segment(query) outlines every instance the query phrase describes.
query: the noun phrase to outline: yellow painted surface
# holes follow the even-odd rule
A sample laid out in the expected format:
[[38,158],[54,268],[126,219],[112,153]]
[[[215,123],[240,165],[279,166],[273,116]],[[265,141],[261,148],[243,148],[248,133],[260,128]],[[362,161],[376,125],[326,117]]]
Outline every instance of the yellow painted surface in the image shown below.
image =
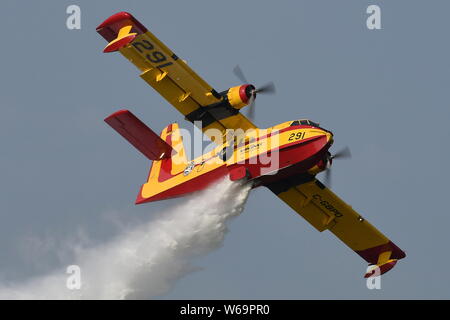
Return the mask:
[[229,89],[227,94],[228,100],[232,106],[236,109],[240,109],[245,106],[248,105],[242,101],[239,91],[241,86],[236,86]]
[[329,230],[348,246],[355,251],[363,250],[384,244],[386,244],[389,240],[351,207],[326,187],[322,189],[313,181],[290,188],[288,191],[280,193],[278,196],[299,214],[309,222],[319,231]]
[[[263,155],[270,151],[277,150],[287,144],[296,143],[301,143],[302,140],[313,137],[326,135],[330,136],[326,131],[315,129],[302,129],[292,130],[280,133],[278,130],[264,129],[258,129],[252,130],[247,138],[243,136],[240,138],[244,141],[251,141],[247,144],[243,143],[234,146],[233,155],[225,162],[217,156],[223,148],[229,145],[227,142],[214,148],[212,151],[190,161],[186,160],[183,144],[177,124],[172,124],[172,147],[179,152],[173,157],[171,174],[174,176],[164,181],[157,181],[163,160],[159,161],[154,161],[151,170],[148,181],[143,186],[141,194],[143,198],[148,198],[172,188],[180,184],[199,177],[216,169],[222,166],[226,167],[244,162],[250,158]],[[191,162],[196,166],[185,176],[184,171]],[[302,132],[301,139],[294,140],[290,140],[290,137]],[[161,139],[166,140],[167,134],[167,128],[162,131]],[[284,128],[290,123],[286,122]],[[255,139],[260,136],[259,140]]]
[[[132,43],[118,50],[142,72],[140,76],[144,80],[159,93],[183,115],[187,115],[200,107],[219,102],[220,100],[211,94],[212,87],[196,73],[180,58],[176,59],[173,58],[174,53],[149,31],[144,34],[140,34],[134,39]],[[257,127],[243,115],[240,113],[228,118],[219,120],[201,130],[208,135],[208,129],[214,128],[221,131],[223,135],[226,129],[236,129],[241,128],[245,130]]]
[[[318,129],[296,129],[279,134],[278,131],[289,126],[290,122],[281,123],[264,131],[258,128],[248,119],[240,113],[236,115],[216,121],[201,130],[213,139],[208,130],[217,129],[223,137],[228,129],[241,129],[245,131],[253,129],[253,133],[234,133],[237,141],[233,155],[228,161],[224,162],[217,156],[228,143],[223,143],[222,139],[214,140],[218,145],[214,150],[191,161],[187,160],[178,125],[172,124],[172,146],[177,152],[172,159],[171,178],[161,182],[158,179],[163,161],[153,161],[148,180],[142,187],[142,198],[148,198],[188,181],[197,178],[221,167],[227,167],[271,150],[275,150],[289,143],[299,143],[303,140],[316,136],[325,135],[331,140],[330,134]],[[136,37],[132,43],[120,49],[121,53],[141,71],[141,77],[181,113],[187,115],[201,107],[220,102],[211,92],[213,88],[188,66],[185,61],[175,56],[173,52],[149,31]],[[329,230],[353,250],[358,251],[386,244],[389,240],[328,188],[321,188],[313,181],[289,189],[278,196],[319,231]],[[229,90],[228,99],[237,109],[245,106],[240,99],[238,89]],[[117,40],[130,34],[131,28],[127,26],[121,29]],[[380,254],[379,263],[389,262],[390,252]],[[255,138],[267,133],[269,135],[256,142]],[[165,140],[167,134],[167,127],[160,136]],[[312,173],[318,173],[320,169],[314,167]],[[186,168],[192,168],[186,175]]]

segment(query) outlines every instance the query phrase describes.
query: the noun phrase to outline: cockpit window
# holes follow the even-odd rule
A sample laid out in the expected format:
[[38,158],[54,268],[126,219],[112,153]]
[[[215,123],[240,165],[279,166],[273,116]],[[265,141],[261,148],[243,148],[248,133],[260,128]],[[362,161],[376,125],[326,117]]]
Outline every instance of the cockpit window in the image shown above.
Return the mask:
[[302,120],[298,120],[294,121],[290,124],[290,126],[307,125],[316,127],[320,127],[321,126],[317,123],[306,119]]

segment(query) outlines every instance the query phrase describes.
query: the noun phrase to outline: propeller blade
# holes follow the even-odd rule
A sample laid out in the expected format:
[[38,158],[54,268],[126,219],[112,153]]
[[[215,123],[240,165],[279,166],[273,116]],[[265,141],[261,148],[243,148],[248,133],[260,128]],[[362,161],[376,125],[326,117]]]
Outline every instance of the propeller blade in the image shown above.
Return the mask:
[[332,159],[347,159],[351,158],[351,152],[349,147],[347,145],[346,147],[342,149],[336,153],[332,156]]
[[255,116],[255,100],[256,96],[254,94],[250,97],[249,102],[247,108],[248,108],[247,117],[252,121],[254,120]]
[[[247,116],[249,120],[253,121],[255,117],[255,102],[256,94],[260,93],[263,94],[273,94],[277,91],[276,90],[274,82],[270,82],[266,84],[253,91],[252,95],[249,100],[248,102],[247,111]],[[239,65],[237,65],[233,68],[233,72],[236,77],[243,83],[249,84],[247,83],[249,83],[247,79]]]
[[329,168],[325,170],[324,175],[324,183],[327,187],[331,188],[332,177],[331,172],[331,168]]
[[270,82],[260,87],[255,91],[258,93],[268,94],[272,94],[276,93],[276,90],[274,82]]
[[248,83],[248,82],[242,70],[239,65],[236,65],[233,70],[233,72],[238,79],[243,83]]
[[330,156],[329,152],[328,155],[328,159],[326,169],[322,172],[324,172],[324,183],[327,187],[331,188],[332,183],[331,160],[338,159],[346,159],[351,158],[351,153],[350,148],[347,146],[342,149],[333,155]]

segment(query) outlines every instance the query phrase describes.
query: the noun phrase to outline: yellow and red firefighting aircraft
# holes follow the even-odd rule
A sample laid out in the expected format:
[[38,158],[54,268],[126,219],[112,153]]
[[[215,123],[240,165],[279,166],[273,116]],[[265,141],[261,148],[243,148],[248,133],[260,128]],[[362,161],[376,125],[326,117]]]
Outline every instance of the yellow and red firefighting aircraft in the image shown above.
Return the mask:
[[[179,127],[176,123],[169,124],[159,136],[127,110],[119,110],[104,120],[148,158],[153,161],[147,181],[141,188],[136,200],[136,204],[182,196],[205,188],[213,182],[227,176],[232,180],[250,180],[253,187],[265,186],[319,231],[328,230],[374,267],[364,275],[368,277],[385,273],[394,267],[398,260],[405,257],[405,253],[315,177],[321,171],[329,171],[334,156],[328,151],[333,142],[333,133],[308,120],[288,121],[267,129],[259,129],[239,111],[246,106],[252,110],[257,92],[274,90],[271,85],[258,89],[249,84],[239,85],[220,93],[216,91],[134,17],[127,12],[119,12],[98,25],[97,32],[109,42],[103,52],[120,52],[141,71],[140,76],[191,122],[195,124],[218,145],[211,151],[191,161],[187,159]],[[261,150],[273,159],[277,158],[276,165],[260,160]],[[241,70],[237,67],[235,74],[245,80]],[[251,134],[233,134],[230,139],[229,132],[237,131]]]

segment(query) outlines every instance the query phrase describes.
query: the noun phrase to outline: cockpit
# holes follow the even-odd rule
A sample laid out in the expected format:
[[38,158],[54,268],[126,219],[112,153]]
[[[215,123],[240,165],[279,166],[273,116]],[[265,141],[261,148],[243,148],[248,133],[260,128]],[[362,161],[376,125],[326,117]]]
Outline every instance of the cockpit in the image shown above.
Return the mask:
[[320,127],[319,123],[314,122],[307,119],[300,119],[302,120],[297,120],[290,123],[290,126],[306,125],[315,127],[320,128]]

